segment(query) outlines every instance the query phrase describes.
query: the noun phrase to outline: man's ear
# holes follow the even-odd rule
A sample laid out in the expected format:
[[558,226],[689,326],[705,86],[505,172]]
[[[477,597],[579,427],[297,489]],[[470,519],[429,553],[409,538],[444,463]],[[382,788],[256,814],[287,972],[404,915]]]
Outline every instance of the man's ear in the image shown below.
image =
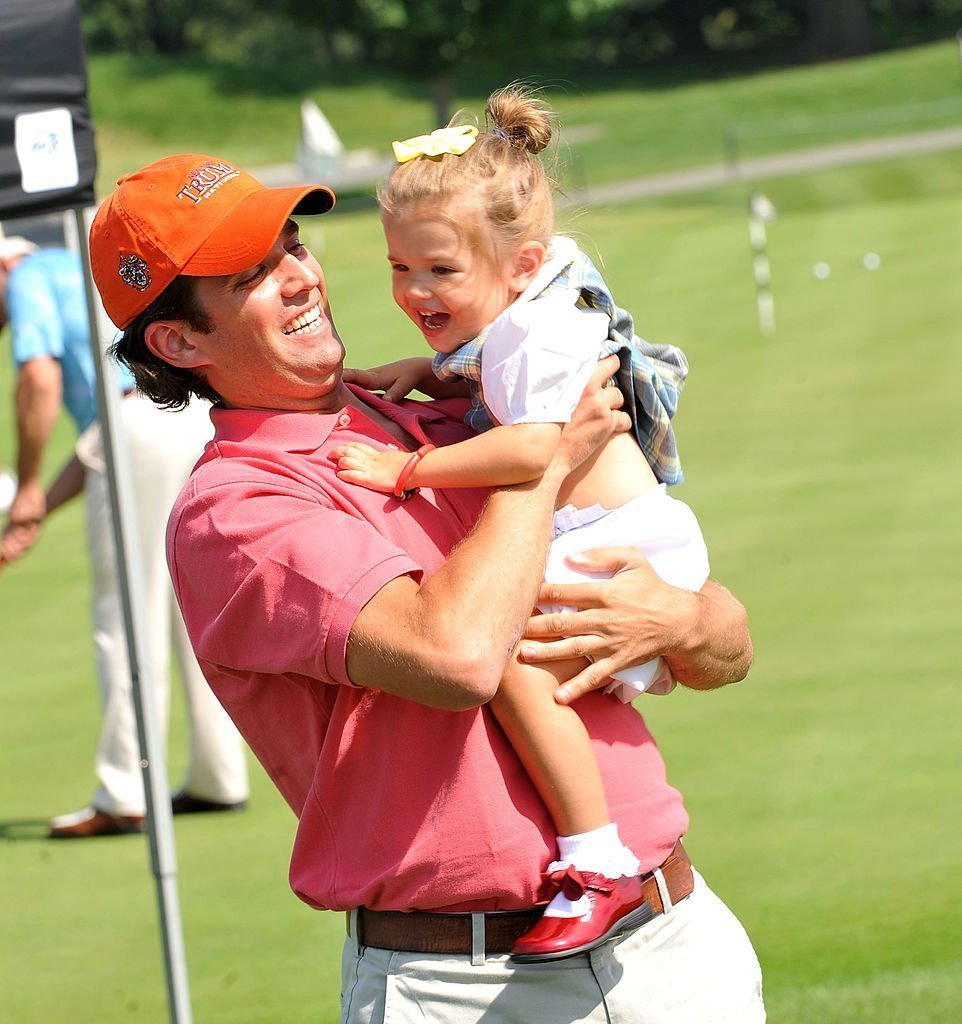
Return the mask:
[[538,241],[530,240],[523,243],[516,251],[512,259],[508,283],[513,291],[522,292],[529,286],[543,265],[546,251],[545,245]]
[[162,360],[176,367],[193,368],[209,364],[209,360],[193,342],[194,332],[184,320],[159,320],[148,325],[144,333],[145,343],[152,353]]

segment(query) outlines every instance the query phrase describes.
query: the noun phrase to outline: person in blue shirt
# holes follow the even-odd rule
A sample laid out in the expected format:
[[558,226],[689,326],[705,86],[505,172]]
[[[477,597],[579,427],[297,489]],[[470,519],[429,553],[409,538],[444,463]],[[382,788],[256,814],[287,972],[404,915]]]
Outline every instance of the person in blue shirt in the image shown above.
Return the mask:
[[[80,838],[140,831],[144,828],[145,798],[112,535],[107,475],[97,415],[96,378],[80,258],[64,248],[39,248],[25,238],[0,236],[0,327],[9,324],[16,375],[16,489],[0,541],[0,569],[18,561],[36,543],[47,515],[83,491],[86,502],[87,538],[92,570],[92,612],[97,674],[101,692],[102,724],[94,765],[99,785],[88,807],[51,820],[51,838]],[[173,641],[184,679],[191,727],[191,754],[184,786],[173,798],[174,813],[243,808],[248,796],[246,755],[240,737],[211,693],[192,654],[170,588],[164,553],[165,520],[175,497],[212,431],[206,405],[196,401],[187,415],[173,415],[135,393],[129,371],[117,365],[117,385],[126,396],[120,404],[120,424],[130,450],[144,581],[148,642],[162,725],[166,726],[169,697],[169,650]],[[44,462],[49,440],[63,408],[79,434],[75,451],[47,491],[43,484]]]

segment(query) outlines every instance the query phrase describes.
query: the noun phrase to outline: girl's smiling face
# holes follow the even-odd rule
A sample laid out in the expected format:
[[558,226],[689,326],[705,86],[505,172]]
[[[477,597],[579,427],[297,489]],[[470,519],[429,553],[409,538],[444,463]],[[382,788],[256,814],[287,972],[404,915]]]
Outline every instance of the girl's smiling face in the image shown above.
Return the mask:
[[418,327],[428,344],[435,352],[448,354],[475,337],[516,299],[533,275],[519,274],[516,258],[507,258],[500,265],[494,256],[495,247],[476,243],[469,233],[425,205],[381,215],[388,248],[388,259],[392,267],[393,295],[397,304]]

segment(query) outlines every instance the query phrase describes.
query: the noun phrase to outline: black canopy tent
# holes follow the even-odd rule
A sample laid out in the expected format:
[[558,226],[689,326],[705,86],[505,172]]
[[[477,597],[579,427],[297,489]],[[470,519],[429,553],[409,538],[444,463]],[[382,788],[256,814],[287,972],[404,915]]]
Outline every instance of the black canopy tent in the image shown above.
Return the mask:
[[91,341],[95,351],[99,411],[110,485],[114,537],[146,791],[148,833],[161,922],[170,1018],[177,1024],[190,1024],[191,1016],[176,880],[176,864],[165,761],[159,740],[140,603],[137,597],[143,592],[139,550],[131,534],[136,530],[129,463],[122,435],[110,428],[119,421],[115,371],[104,354],[113,331],[93,286],[87,242],[88,222],[95,200],[96,150],[87,99],[87,78],[79,11],[74,0],[0,0],[0,220],[20,220],[45,214],[73,214],[84,269]]
[[0,34],[0,213],[19,217],[93,206],[96,163],[94,136],[87,103],[86,71],[77,5],[67,0],[0,0],[2,27]]

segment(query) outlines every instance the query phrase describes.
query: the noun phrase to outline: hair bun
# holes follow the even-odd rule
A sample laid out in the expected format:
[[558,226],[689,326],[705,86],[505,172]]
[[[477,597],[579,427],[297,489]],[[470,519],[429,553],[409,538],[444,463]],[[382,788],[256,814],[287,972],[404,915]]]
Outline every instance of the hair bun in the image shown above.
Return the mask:
[[553,135],[553,115],[534,90],[518,83],[513,83],[493,93],[486,104],[485,121],[490,132],[505,139],[512,145],[531,154],[538,154],[548,147]]

